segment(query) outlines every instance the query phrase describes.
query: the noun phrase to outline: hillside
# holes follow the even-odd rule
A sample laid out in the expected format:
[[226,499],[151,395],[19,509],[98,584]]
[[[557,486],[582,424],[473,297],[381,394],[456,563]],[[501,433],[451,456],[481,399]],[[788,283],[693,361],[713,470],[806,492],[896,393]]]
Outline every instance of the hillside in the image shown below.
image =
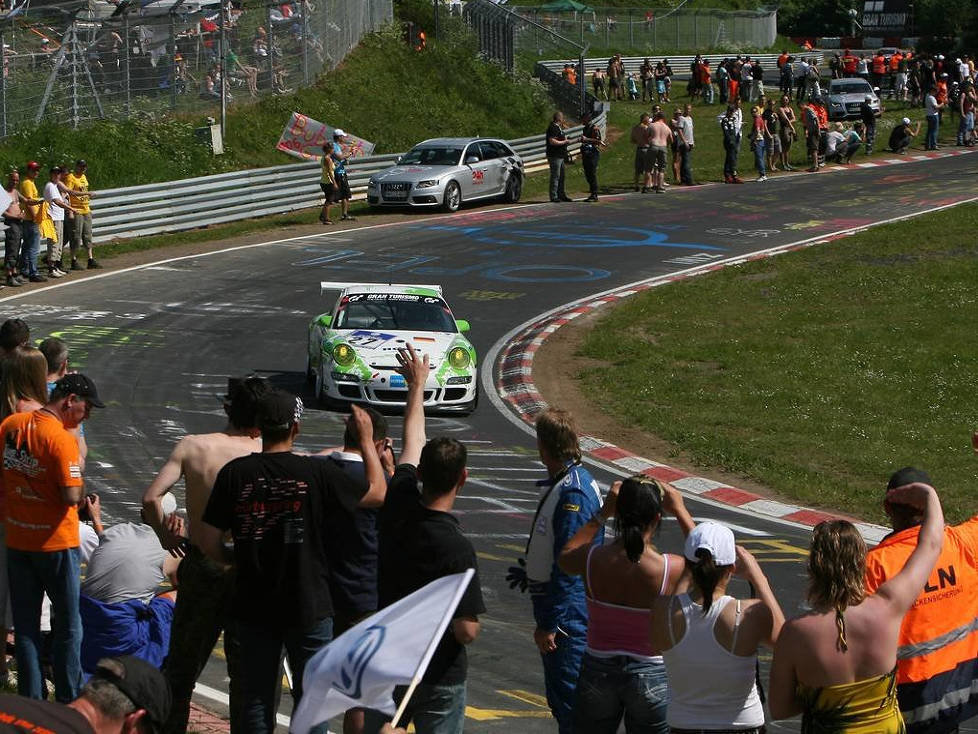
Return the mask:
[[100,121],[77,130],[48,125],[8,137],[0,143],[0,164],[5,170],[36,159],[45,167],[85,158],[89,164],[89,175],[99,189],[155,182],[238,169],[295,162],[274,147],[293,110],[377,142],[377,153],[403,151],[418,140],[439,135],[491,134],[507,139],[539,132],[552,105],[540,84],[526,77],[509,78],[499,66],[480,60],[473,41],[467,36],[433,45],[421,54],[406,46],[397,26],[365,38],[338,69],[321,76],[314,86],[286,95],[266,98],[253,104],[233,105],[229,110],[225,156],[213,156],[196,138],[193,130],[204,122],[201,118],[147,116],[126,121]]

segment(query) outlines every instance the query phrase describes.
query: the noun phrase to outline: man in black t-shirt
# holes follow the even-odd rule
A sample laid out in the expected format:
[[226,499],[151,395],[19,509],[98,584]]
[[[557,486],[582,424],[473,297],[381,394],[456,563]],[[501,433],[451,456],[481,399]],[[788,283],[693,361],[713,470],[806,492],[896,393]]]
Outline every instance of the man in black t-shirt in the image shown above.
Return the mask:
[[[199,546],[215,561],[232,561],[235,570],[231,614],[238,624],[244,680],[242,726],[250,734],[271,734],[275,727],[275,700],[281,654],[284,646],[294,675],[293,696],[297,705],[302,695],[302,673],[309,658],[332,639],[333,606],[329,586],[329,546],[326,536],[330,514],[352,511],[355,506],[376,507],[383,503],[387,485],[371,436],[370,417],[354,406],[350,420],[357,423],[367,482],[356,482],[336,466],[316,458],[294,454],[292,450],[299,428],[303,402],[287,392],[271,389],[258,403],[258,424],[262,434],[262,451],[232,460],[218,474],[203,517]],[[229,530],[235,545],[229,559],[221,538]]]
[[[404,428],[404,446],[380,515],[379,582],[379,603],[384,607],[405,597],[436,579],[472,568],[477,570],[455,610],[452,622],[438,646],[422,679],[408,703],[402,724],[413,721],[417,734],[462,734],[465,717],[467,659],[465,647],[475,640],[480,630],[478,615],[485,612],[474,548],[462,532],[457,518],[451,512],[456,496],[467,478],[465,446],[454,439],[439,437],[425,443],[423,389],[429,370],[428,357],[420,358],[411,347],[398,352],[399,370],[409,385]],[[365,732],[376,732],[387,718],[380,712],[369,710]],[[405,692],[405,687],[397,687],[394,693],[395,701],[399,703]]]
[[563,130],[564,120],[562,112],[558,111],[553,114],[552,121],[546,132],[546,155],[550,168],[550,179],[549,184],[550,202],[572,201],[567,195],[564,187],[565,167],[568,157],[568,148],[569,142]]
[[[340,505],[339,511],[327,516],[327,540],[330,550],[330,591],[334,608],[333,637],[337,637],[377,610],[378,520],[379,509],[356,507],[350,512]],[[342,450],[328,450],[320,454],[326,461],[338,467],[358,484],[366,486],[365,466],[360,448],[360,436],[357,424],[350,420],[345,429]],[[393,451],[386,418],[370,406],[363,408],[369,417],[372,427],[372,441],[387,477],[394,473]],[[344,716],[343,734],[361,734],[364,729],[364,709],[356,708],[347,711]]]
[[866,95],[859,108],[860,118],[863,123],[865,131],[864,135],[865,149],[867,157],[872,153],[876,132],[876,114],[871,105],[873,98],[871,95]]
[[919,134],[920,126],[919,121],[915,129],[911,129],[911,120],[908,118],[903,118],[900,124],[896,125],[891,132],[888,143],[889,149],[895,153],[903,154],[910,145],[914,137]]

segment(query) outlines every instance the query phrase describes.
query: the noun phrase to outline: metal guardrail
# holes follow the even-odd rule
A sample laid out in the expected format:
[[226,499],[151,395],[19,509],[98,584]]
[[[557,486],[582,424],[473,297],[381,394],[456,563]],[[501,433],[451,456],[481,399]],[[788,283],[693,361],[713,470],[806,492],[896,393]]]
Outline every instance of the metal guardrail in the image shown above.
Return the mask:
[[[646,57],[654,63],[663,58],[667,57],[677,79],[688,79],[690,74],[690,66],[695,56],[664,56],[660,54],[643,57],[622,57],[625,72],[638,74]],[[777,69],[778,54],[750,54],[751,58],[760,61],[765,72],[765,79],[767,84],[776,84],[778,76]],[[538,66],[542,66],[557,74],[561,73],[565,63],[578,63],[577,59],[569,58],[565,60],[549,60],[536,62]],[[585,58],[585,73],[607,68],[608,58]],[[730,53],[726,54],[707,54],[702,57],[708,59],[712,70],[716,69],[717,64],[725,59],[734,58],[737,54]],[[823,65],[823,54],[816,52],[799,51],[791,54],[796,57],[816,58],[820,69]]]
[[[139,186],[100,190],[91,202],[95,242],[104,242],[116,239],[183,231],[216,224],[293,211],[321,205],[322,195],[319,185],[319,163],[310,162],[241,171]],[[365,199],[367,181],[371,175],[393,165],[399,153],[357,159],[348,164],[349,182],[356,201]],[[507,141],[523,159],[527,173],[547,169],[544,134]],[[568,138],[580,137],[582,126],[567,129]],[[606,116],[603,112],[594,122],[606,130]],[[579,152],[579,141],[569,146],[572,153]]]

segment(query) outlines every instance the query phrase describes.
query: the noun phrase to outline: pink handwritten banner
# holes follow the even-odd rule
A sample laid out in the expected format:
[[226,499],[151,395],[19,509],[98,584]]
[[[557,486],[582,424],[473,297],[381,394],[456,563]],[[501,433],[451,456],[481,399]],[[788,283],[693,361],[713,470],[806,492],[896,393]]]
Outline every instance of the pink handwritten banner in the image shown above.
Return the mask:
[[[294,111],[290,120],[284,130],[275,148],[285,153],[304,160],[321,160],[324,145],[332,144],[334,127],[317,121]],[[370,156],[373,152],[376,144],[347,133],[345,143],[354,157]]]

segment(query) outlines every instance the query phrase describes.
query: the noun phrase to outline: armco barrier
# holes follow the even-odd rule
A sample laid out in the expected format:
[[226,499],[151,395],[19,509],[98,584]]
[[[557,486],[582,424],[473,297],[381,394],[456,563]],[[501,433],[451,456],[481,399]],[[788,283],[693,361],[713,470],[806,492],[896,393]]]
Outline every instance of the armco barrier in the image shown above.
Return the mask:
[[[653,63],[668,57],[669,63],[675,74],[675,78],[686,80],[690,75],[690,66],[695,56],[664,56],[660,54],[643,57],[622,57],[625,72],[638,74],[646,57]],[[777,85],[778,79],[777,64],[778,54],[751,54],[751,58],[760,61],[765,73],[765,83]],[[561,73],[565,63],[577,63],[577,59],[569,58],[565,60],[550,60],[537,62],[537,66],[543,66],[555,73]],[[585,59],[585,73],[607,68],[608,57]],[[703,57],[708,59],[712,70],[716,69],[717,64],[727,58],[733,58],[738,54],[707,54]],[[821,53],[799,51],[791,54],[796,57],[816,58],[820,69],[823,65],[823,57]],[[822,72],[828,72],[827,68]]]
[[[98,191],[92,202],[95,242],[103,242],[116,239],[189,230],[205,226],[319,206],[323,200],[319,185],[319,163],[310,162],[233,172],[174,181]],[[348,164],[350,185],[356,201],[364,199],[367,181],[371,175],[393,165],[398,154],[359,158]],[[523,159],[528,173],[547,168],[544,134],[507,141]],[[567,129],[568,138],[579,138],[582,126]],[[595,121],[603,130],[606,126],[606,117],[603,112]],[[579,141],[571,145],[571,152],[578,152]]]

